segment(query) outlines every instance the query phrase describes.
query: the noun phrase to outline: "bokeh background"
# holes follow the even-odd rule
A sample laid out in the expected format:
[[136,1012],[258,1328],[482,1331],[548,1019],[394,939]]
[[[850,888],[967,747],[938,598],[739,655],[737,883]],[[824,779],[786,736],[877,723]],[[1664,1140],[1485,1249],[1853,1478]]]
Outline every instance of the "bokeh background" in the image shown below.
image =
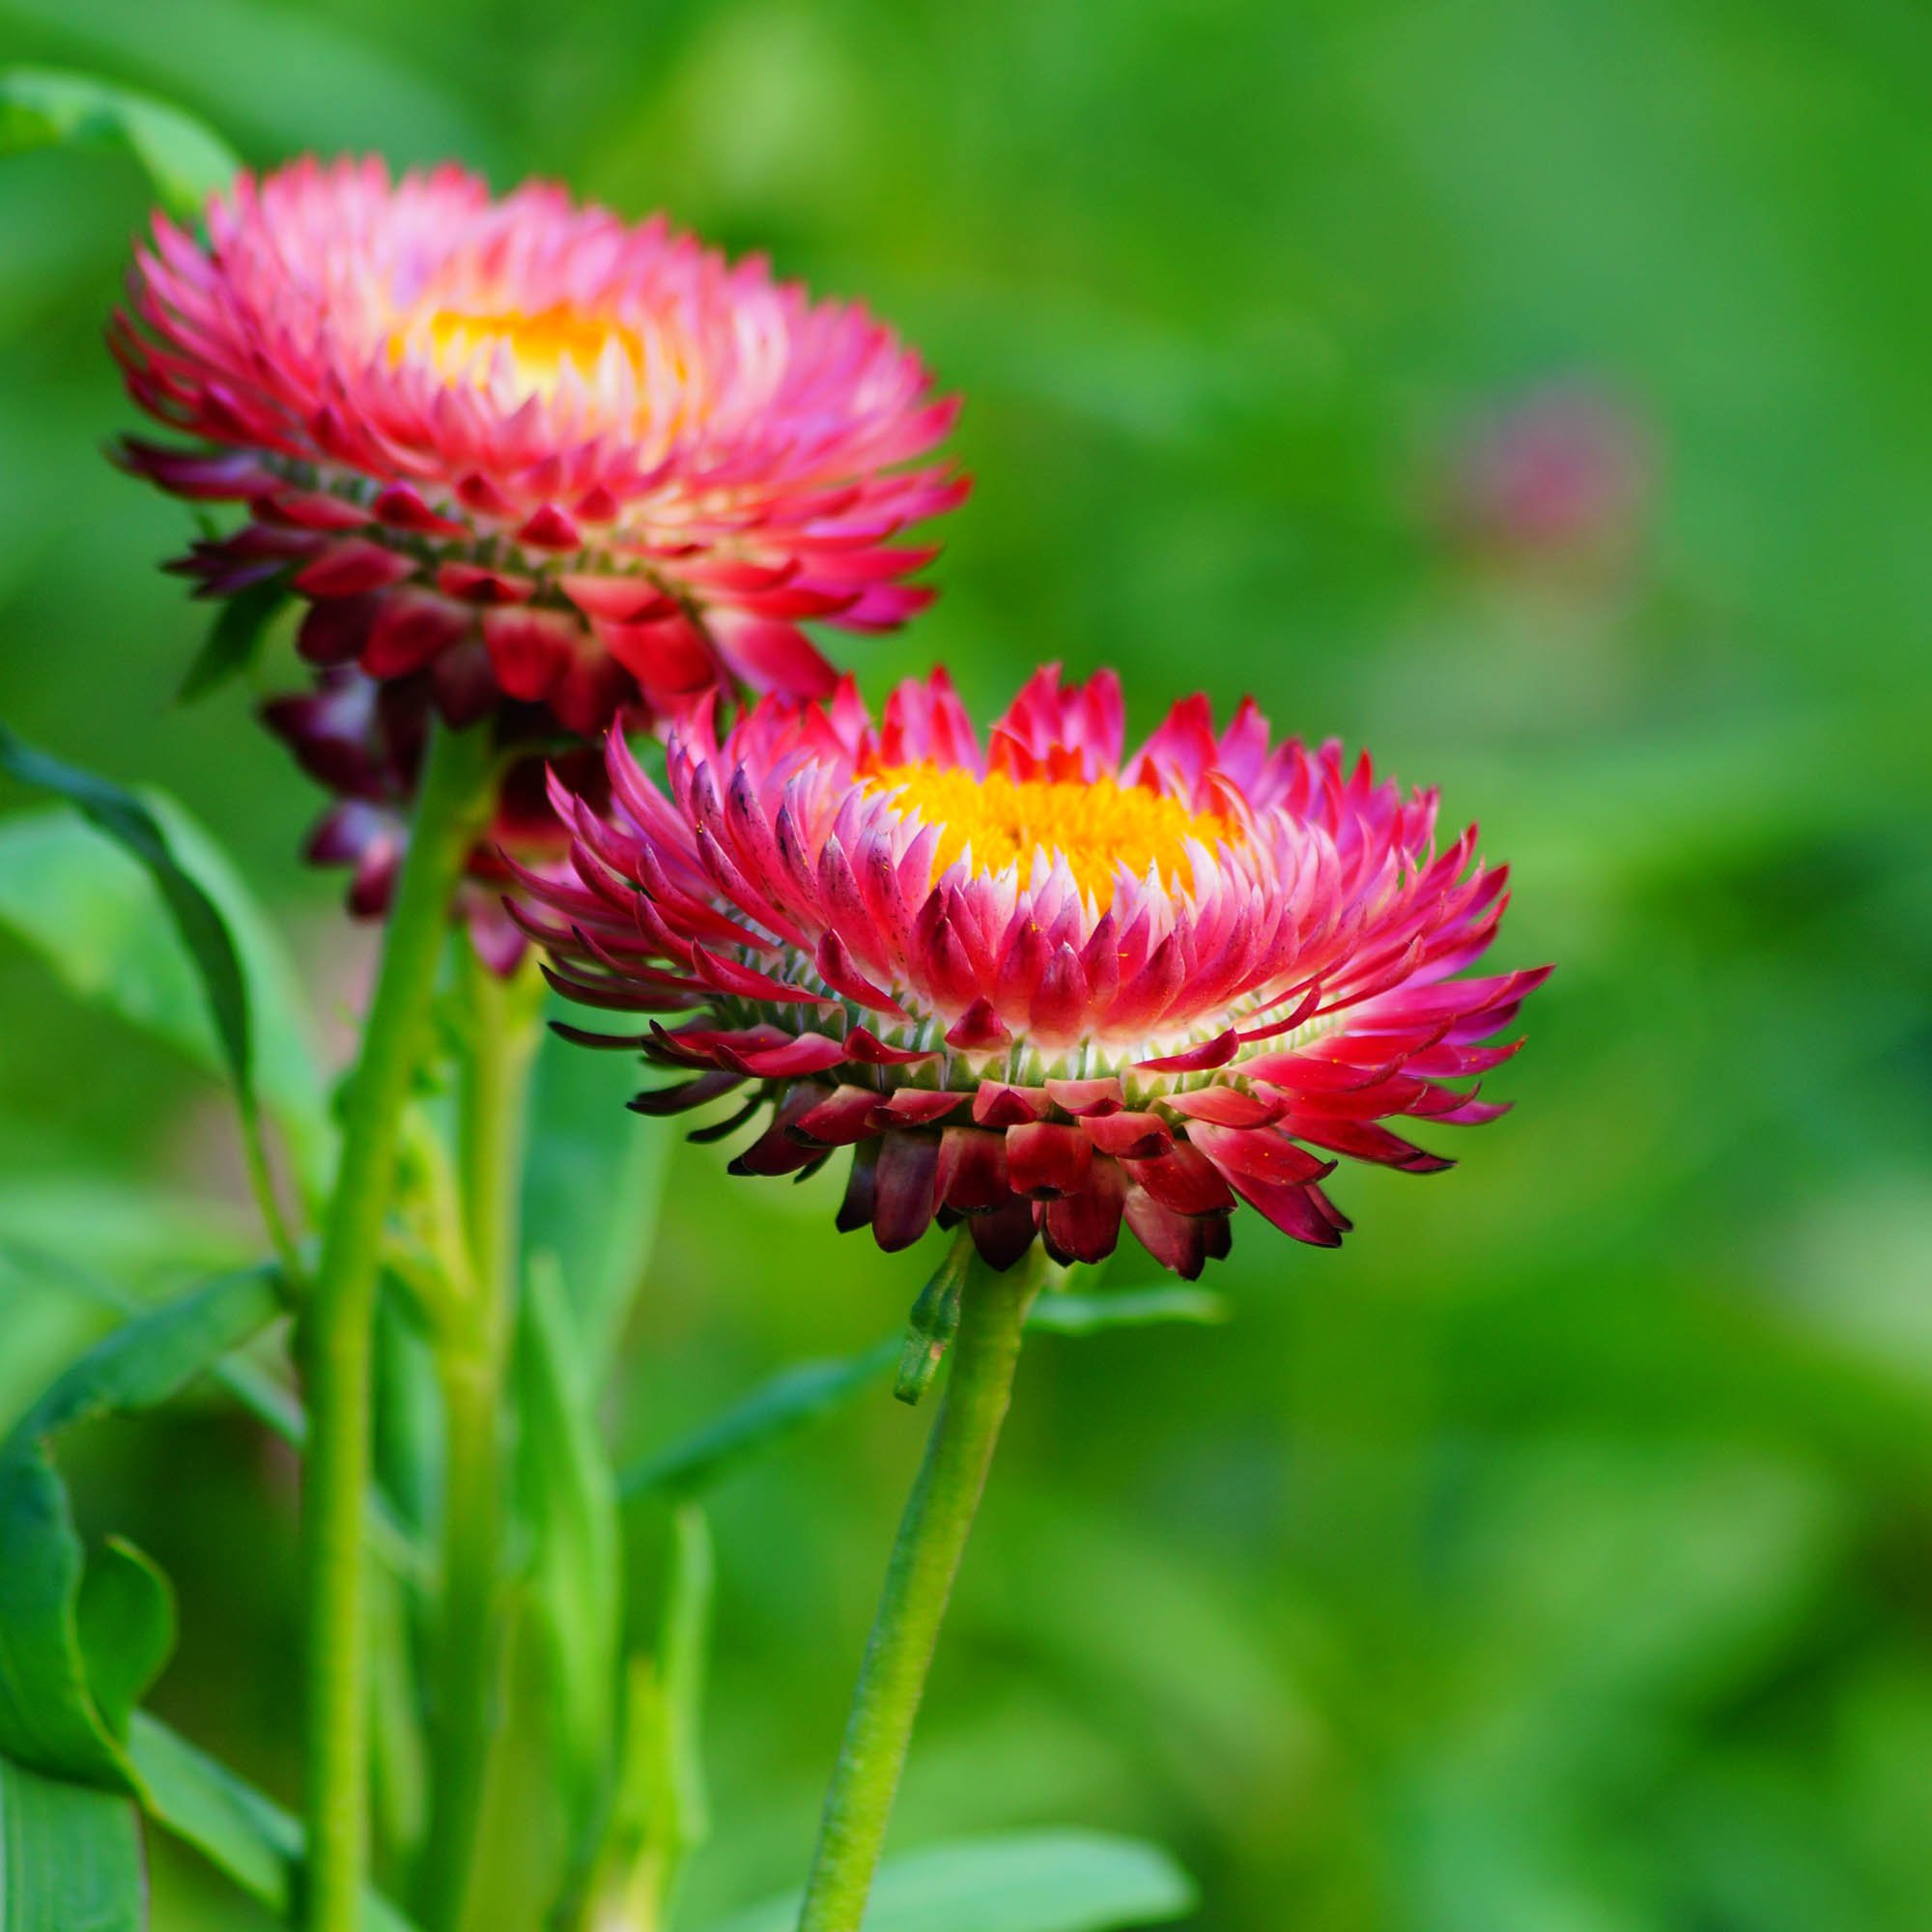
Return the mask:
[[[1572,0],[1572,4],[768,0],[735,4],[0,0],[0,55],[94,69],[192,105],[256,161],[351,148],[559,176],[622,210],[673,214],[895,318],[969,401],[957,441],[980,489],[950,527],[931,616],[858,652],[868,689],[944,657],[983,707],[1038,659],[1120,667],[1143,725],[1181,690],[1256,694],[1281,726],[1367,745],[1516,868],[1500,963],[1559,962],[1493,1092],[1519,1103],[1440,1179],[1349,1173],[1335,1190],[1360,1230],[1338,1256],[1295,1249],[1248,1217],[1222,1271],[1232,1325],[1037,1343],[932,1693],[895,1841],[1014,1823],[1091,1822],[1160,1838],[1197,1874],[1214,1932],[1907,1932],[1932,1923],[1932,825],[1931,521],[1932,21],[1889,0]],[[338,1034],[367,953],[294,854],[316,802],[234,688],[193,709],[172,698],[202,621],[154,564],[184,538],[184,514],[100,460],[128,415],[99,336],[146,191],[125,160],[66,153],[0,167],[0,714],[49,749],[180,797],[275,911]],[[707,1733],[717,1823],[693,1879],[691,1924],[796,1879],[921,1421],[878,1394],[717,1493],[722,1602]],[[0,1234],[64,1247],[132,1287],[160,1288],[250,1242],[216,1084],[60,989],[37,954],[0,941]],[[733,1183],[711,1150],[677,1148],[660,1240],[611,1381],[611,1440],[645,1453],[788,1361],[864,1347],[902,1320],[917,1270],[830,1232],[835,1187]],[[285,1796],[293,1789],[292,1473],[210,1403],[95,1434],[71,1458],[89,1525],[130,1529],[176,1577],[186,1633],[158,1707]],[[86,1302],[17,1268],[0,1281],[0,1419],[99,1327]],[[184,1859],[162,1853],[155,1884],[164,1932],[260,1923]],[[635,1568],[647,1605],[663,1525],[639,1513]],[[641,1214],[628,1187],[585,1212]]]

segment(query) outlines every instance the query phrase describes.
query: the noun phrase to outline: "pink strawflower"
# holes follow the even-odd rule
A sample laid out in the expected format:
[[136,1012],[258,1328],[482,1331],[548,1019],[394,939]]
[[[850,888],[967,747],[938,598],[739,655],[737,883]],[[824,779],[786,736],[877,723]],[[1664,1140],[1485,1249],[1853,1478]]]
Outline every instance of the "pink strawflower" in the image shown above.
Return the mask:
[[933,554],[894,541],[905,526],[958,502],[965,481],[943,468],[911,466],[945,437],[956,411],[895,335],[857,306],[814,302],[755,257],[733,264],[658,217],[635,226],[538,183],[493,201],[483,181],[451,165],[392,180],[381,160],[305,160],[259,179],[244,174],[207,207],[205,240],[157,215],[112,338],[133,398],[193,446],[127,442],[125,463],[184,497],[246,504],[240,532],[197,543],[180,567],[214,598],[273,579],[309,602],[299,646],[317,665],[354,664],[382,681],[424,672],[444,714],[462,724],[504,699],[546,706],[566,732],[593,735],[620,712],[667,714],[712,688],[822,696],[836,680],[798,619],[867,631],[896,625],[932,594],[904,581]]
[[1504,1111],[1447,1082],[1486,1071],[1517,1049],[1486,1045],[1546,971],[1455,979],[1488,948],[1505,906],[1505,872],[1475,862],[1473,831],[1436,851],[1435,793],[1405,794],[1331,746],[1276,745],[1251,701],[1217,737],[1206,699],[1188,698],[1128,757],[1120,685],[1111,672],[1066,687],[1050,667],[1030,681],[982,745],[943,670],[898,687],[875,724],[848,681],[828,703],[762,701],[720,738],[714,709],[694,713],[669,734],[666,784],[650,781],[616,733],[608,744],[609,810],[552,788],[574,837],[572,879],[526,877],[517,918],[556,960],[553,983],[589,1006],[690,1016],[634,1037],[577,1035],[692,1075],[634,1101],[639,1112],[668,1115],[744,1088],[743,1122],[770,1102],[774,1118],[732,1168],[762,1176],[808,1172],[848,1143],[856,1150],[839,1226],[868,1225],[889,1251],[963,1215],[988,1262],[1010,1266],[1039,1236],[1056,1260],[1098,1261],[1115,1247],[1122,1219],[1157,1261],[1190,1278],[1229,1248],[1229,1217],[1238,1196],[1296,1239],[1333,1246],[1350,1224],[1321,1187],[1342,1153],[1421,1174],[1450,1165],[1383,1124],[1401,1117],[1457,1125]]

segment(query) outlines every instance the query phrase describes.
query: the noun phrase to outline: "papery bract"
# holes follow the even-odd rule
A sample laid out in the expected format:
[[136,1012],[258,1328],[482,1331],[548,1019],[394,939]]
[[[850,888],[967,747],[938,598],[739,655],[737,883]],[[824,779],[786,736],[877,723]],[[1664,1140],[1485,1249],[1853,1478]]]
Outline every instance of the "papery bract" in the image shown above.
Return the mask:
[[848,682],[826,703],[761,702],[724,732],[708,708],[672,730],[661,787],[611,734],[609,810],[554,783],[554,805],[573,832],[572,878],[526,876],[515,916],[551,952],[557,987],[593,1008],[686,1016],[635,1035],[575,1037],[641,1053],[686,1077],[633,1103],[662,1115],[740,1092],[739,1124],[771,1104],[770,1123],[732,1164],[742,1174],[805,1174],[849,1144],[855,1156],[839,1220],[895,1250],[963,1215],[987,1261],[1009,1266],[1038,1237],[1057,1260],[1094,1262],[1115,1248],[1122,1219],[1157,1261],[1190,1278],[1229,1248],[1231,1210],[1242,1199],[1297,1240],[1334,1246],[1350,1224],[1321,1187],[1342,1154],[1422,1174],[1450,1165],[1385,1122],[1475,1123],[1504,1110],[1451,1083],[1496,1065],[1516,1045],[1486,1045],[1546,971],[1455,978],[1488,948],[1504,908],[1506,873],[1476,862],[1473,831],[1436,849],[1435,793],[1405,793],[1330,746],[1277,745],[1251,701],[1218,733],[1205,698],[1183,700],[1140,749],[1124,754],[1122,695],[1110,672],[1068,687],[1050,667],[1033,678],[981,744],[944,672],[899,686],[875,724]]

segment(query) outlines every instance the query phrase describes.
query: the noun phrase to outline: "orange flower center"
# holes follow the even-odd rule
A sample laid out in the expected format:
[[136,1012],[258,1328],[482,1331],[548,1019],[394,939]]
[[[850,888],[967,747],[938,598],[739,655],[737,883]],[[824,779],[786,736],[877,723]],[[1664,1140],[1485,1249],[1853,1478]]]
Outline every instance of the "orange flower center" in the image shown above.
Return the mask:
[[1077,884],[1103,907],[1111,903],[1120,867],[1141,877],[1152,866],[1165,883],[1190,887],[1195,883],[1184,841],[1195,839],[1210,848],[1231,837],[1231,828],[1219,814],[1194,811],[1176,799],[1105,778],[1094,781],[1016,781],[998,773],[981,780],[966,769],[923,762],[875,769],[863,775],[864,787],[871,793],[895,792],[900,809],[941,828],[934,867],[934,879],[970,848],[975,872],[994,874],[1017,860],[1023,871],[1037,850],[1063,856]]
[[[609,345],[614,344],[637,369],[642,366],[646,350],[639,333],[613,319],[560,303],[531,314],[521,311],[478,312],[440,307],[427,317],[426,327],[435,366],[447,378],[488,382],[498,345],[508,350],[520,387],[546,397],[556,388],[566,360],[583,377],[589,377]],[[409,330],[399,330],[391,340],[391,359],[401,359]]]

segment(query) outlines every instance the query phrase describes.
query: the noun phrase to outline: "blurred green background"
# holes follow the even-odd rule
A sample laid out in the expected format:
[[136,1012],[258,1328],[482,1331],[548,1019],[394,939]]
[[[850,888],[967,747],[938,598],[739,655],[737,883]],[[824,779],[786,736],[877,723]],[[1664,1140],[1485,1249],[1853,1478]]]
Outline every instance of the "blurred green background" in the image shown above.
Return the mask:
[[[1518,1112],[1453,1142],[1455,1176],[1343,1175],[1334,1191],[1360,1230],[1338,1256],[1293,1248],[1247,1214],[1221,1274],[1234,1325],[1037,1343],[929,1703],[895,1841],[1015,1823],[1091,1822],[1165,1840],[1200,1878],[1215,1932],[1900,1932],[1932,1924],[1932,785],[1931,377],[1924,348],[1932,206],[1932,20],[1889,0],[1280,6],[1258,0],[677,4],[0,0],[0,57],[87,67],[182,99],[264,164],[309,147],[555,175],[628,213],[657,208],[893,317],[969,401],[957,443],[980,487],[947,529],[938,609],[910,633],[853,648],[868,689],[944,657],[982,709],[1040,658],[1121,668],[1142,725],[1181,691],[1254,692],[1282,728],[1366,744],[1516,867],[1498,964],[1560,964],[1526,1012],[1531,1046],[1491,1084]],[[0,168],[0,714],[48,748],[185,800],[281,916],[337,1029],[368,949],[293,855],[316,802],[233,687],[201,708],[172,703],[202,620],[155,566],[185,535],[181,508],[110,470],[99,448],[130,418],[99,338],[146,192],[125,160],[67,153]],[[708,1728],[717,1830],[693,1880],[693,1919],[796,1880],[921,1421],[880,1395],[719,1492],[722,1613]],[[133,1285],[161,1285],[248,1242],[217,1086],[57,989],[37,957],[0,946],[0,1232],[67,1247]],[[677,1147],[663,1235],[611,1386],[611,1439],[647,1451],[790,1360],[864,1346],[901,1319],[919,1271],[830,1231],[836,1189],[731,1182],[713,1150]],[[186,1633],[158,1707],[285,1796],[294,1788],[293,1473],[213,1404],[97,1433],[71,1458],[89,1525],[129,1529],[176,1577]],[[99,1321],[58,1289],[0,1283],[0,1417],[10,1416]],[[179,1855],[155,1875],[163,1932],[260,1923]],[[637,1565],[646,1605],[659,1526],[640,1520]]]

